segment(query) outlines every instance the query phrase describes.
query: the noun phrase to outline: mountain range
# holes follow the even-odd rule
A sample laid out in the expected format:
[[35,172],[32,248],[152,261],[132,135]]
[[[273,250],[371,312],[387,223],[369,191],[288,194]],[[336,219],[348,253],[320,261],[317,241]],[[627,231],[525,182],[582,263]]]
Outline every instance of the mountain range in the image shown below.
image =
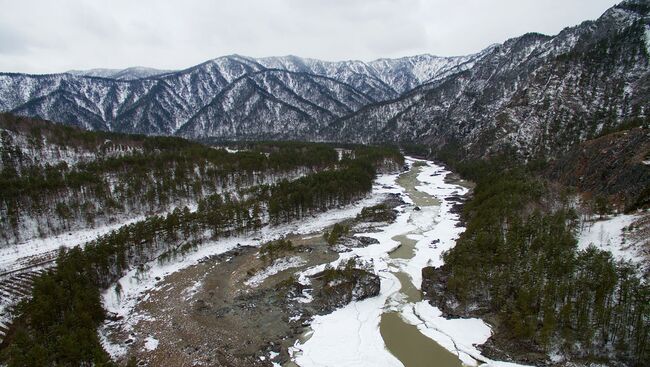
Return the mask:
[[512,151],[523,157],[552,155],[566,151],[576,144],[637,118],[645,121],[650,105],[650,0],[629,0],[609,9],[599,19],[568,28],[554,36],[531,33],[489,47],[475,54],[457,57],[417,56],[368,62],[354,61],[329,62],[292,56],[257,59],[238,55],[225,56],[179,71],[132,68],[122,70],[98,69],[46,75],[0,73],[0,111],[50,120],[90,129],[159,135],[175,135],[198,139],[292,139],[373,143],[384,142],[407,142],[439,147],[451,144],[462,147],[468,154],[480,156],[496,151]]

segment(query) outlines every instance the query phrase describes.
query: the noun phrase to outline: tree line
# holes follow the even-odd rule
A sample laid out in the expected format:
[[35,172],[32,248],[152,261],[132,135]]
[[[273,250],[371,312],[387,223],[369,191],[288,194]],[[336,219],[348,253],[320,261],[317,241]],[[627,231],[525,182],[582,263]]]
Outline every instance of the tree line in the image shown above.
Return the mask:
[[248,233],[266,224],[276,225],[302,219],[315,213],[349,204],[370,192],[378,162],[385,163],[384,157],[369,153],[360,158],[341,161],[332,169],[314,173],[292,181],[287,180],[271,185],[263,185],[234,193],[217,193],[200,200],[197,211],[178,209],[166,215],[152,216],[143,221],[124,226],[79,248],[60,251],[56,268],[35,281],[31,299],[18,306],[19,316],[12,332],[7,339],[9,346],[2,352],[2,358],[8,366],[76,365],[111,365],[111,361],[103,350],[97,334],[97,329],[106,317],[101,305],[100,291],[107,289],[131,269],[144,269],[145,264],[151,261],[171,261],[196,247],[203,241]]
[[[11,123],[0,118],[0,127],[4,127],[0,151],[3,163],[0,176],[0,241],[7,243],[17,242],[36,236],[54,235],[65,231],[105,224],[122,216],[160,212],[183,203],[193,202],[214,192],[275,182],[280,179],[296,177],[338,164],[337,153],[332,147],[307,143],[289,145],[281,142],[273,149],[271,142],[264,145],[271,151],[267,153],[259,149],[229,153],[224,150],[172,137],[146,137],[83,131],[71,127],[41,122],[30,129],[17,123],[26,121],[18,119]],[[21,160],[28,152],[68,148],[74,141],[82,141],[76,149],[94,155],[95,159],[69,164],[65,162],[29,162]],[[99,153],[108,143],[101,138],[110,138],[131,148],[126,155],[106,156]],[[26,141],[47,143],[39,147],[14,141],[7,131],[26,137]]]
[[578,250],[576,236],[579,220],[565,193],[557,192],[529,166],[517,166],[496,158],[493,162],[456,163],[454,168],[477,183],[473,198],[465,206],[463,215],[467,227],[454,248],[444,254],[445,265],[438,271],[425,270],[425,276],[443,283],[444,291],[436,302],[464,315],[478,315],[495,321],[495,332],[501,340],[511,340],[528,350],[545,354],[558,350],[571,357],[589,361],[606,361],[613,358],[635,366],[650,365],[650,287],[634,264],[614,259],[610,252],[591,247],[585,250]]

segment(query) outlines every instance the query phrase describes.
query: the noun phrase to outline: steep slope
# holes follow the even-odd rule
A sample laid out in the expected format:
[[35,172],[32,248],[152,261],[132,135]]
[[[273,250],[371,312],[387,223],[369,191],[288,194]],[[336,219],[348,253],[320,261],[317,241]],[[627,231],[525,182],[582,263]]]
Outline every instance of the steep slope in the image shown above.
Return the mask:
[[383,100],[396,97],[420,85],[453,73],[468,69],[479,59],[483,56],[483,52],[473,55],[453,57],[441,57],[429,55],[420,55],[395,59],[380,59],[366,63],[362,61],[354,60],[335,62],[330,62],[293,56],[264,58],[255,60],[266,67],[326,76],[347,83],[364,92],[372,95],[373,90],[380,89],[385,94],[372,96],[378,100]]
[[156,79],[142,79],[127,81],[71,75],[67,74],[43,75],[0,74],[0,109],[21,115],[38,117],[95,130],[105,130],[154,134],[173,134],[177,128],[231,82],[242,75],[259,70],[259,66],[237,57],[225,57],[207,62],[185,70]]
[[[185,70],[169,72],[139,68],[131,68],[119,71],[102,69],[46,75],[0,74],[0,111],[47,119],[94,130],[106,130],[123,132],[168,135],[176,134],[184,124],[181,134],[196,137],[212,136],[222,132],[229,136],[234,135],[226,130],[211,127],[203,133],[197,128],[205,124],[196,120],[219,118],[225,114],[209,113],[215,109],[230,110],[237,106],[243,110],[257,111],[261,100],[281,100],[284,108],[266,107],[269,111],[262,113],[239,112],[210,123],[220,125],[257,126],[251,130],[251,136],[267,135],[282,139],[298,136],[293,130],[306,131],[304,124],[311,124],[307,130],[316,131],[328,122],[359,110],[362,106],[399,97],[402,92],[431,78],[439,77],[454,70],[463,70],[471,66],[475,56],[444,58],[420,56],[395,60],[381,60],[367,64],[359,61],[329,62],[293,57],[256,59],[234,55],[211,60]],[[281,123],[282,129],[271,127],[267,132],[264,127],[277,120],[299,121],[296,127]],[[260,89],[255,93],[241,84],[251,83],[240,79],[247,74]],[[216,106],[222,96],[237,101],[237,105]],[[255,74],[262,71],[270,72],[266,77]],[[290,116],[283,116],[284,111],[291,110]],[[286,72],[282,78],[277,77],[281,71]],[[245,129],[235,135],[246,135]],[[277,134],[283,131],[290,134]]]
[[331,140],[370,141],[415,141],[439,146],[454,141],[466,147],[475,157],[496,150],[513,149],[523,155],[548,154],[565,151],[575,143],[595,135],[608,126],[614,126],[631,117],[644,116],[650,105],[649,91],[650,85],[648,39],[648,0],[623,3],[607,11],[601,18],[565,30],[553,37],[536,34],[528,34],[493,47],[470,69],[422,86],[395,101],[367,107],[330,125],[322,134]]
[[178,131],[179,135],[195,138],[209,136],[230,139],[244,138],[285,139],[307,138],[328,122],[351,113],[368,104],[376,102],[372,97],[358,91],[351,86],[326,77],[319,77],[309,74],[267,69],[256,73],[246,75],[233,82],[195,115]]
[[650,130],[647,125],[645,128],[635,128],[614,133],[590,140],[577,146],[566,155],[551,164],[548,170],[550,178],[576,188],[580,192],[587,193],[595,197],[604,197],[621,209],[632,210],[650,205]]
[[650,106],[650,75],[648,71],[650,48],[650,1],[630,0],[610,9],[597,20],[566,29],[554,37],[531,33],[488,48],[474,55],[446,58],[424,55],[395,59],[382,59],[370,62],[353,61],[331,62],[289,56],[256,59],[235,55],[218,58],[185,70],[134,80],[89,77],[69,74],[42,75],[0,74],[0,110],[61,122],[89,129],[161,135],[180,135],[193,138],[242,139],[266,138],[369,142],[416,142],[438,147],[448,145],[463,146],[471,156],[483,156],[495,151],[514,152],[523,157],[554,156],[633,117],[645,117]]

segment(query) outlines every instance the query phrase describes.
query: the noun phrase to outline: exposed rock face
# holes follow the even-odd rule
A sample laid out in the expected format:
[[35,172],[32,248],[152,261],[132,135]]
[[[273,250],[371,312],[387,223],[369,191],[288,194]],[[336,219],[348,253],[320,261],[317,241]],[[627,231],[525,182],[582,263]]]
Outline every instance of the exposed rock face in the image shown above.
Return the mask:
[[468,310],[461,310],[457,309],[458,302],[446,291],[446,286],[448,275],[444,265],[441,267],[436,268],[432,267],[426,267],[422,269],[422,281],[421,288],[424,299],[428,300],[446,314],[452,317],[468,317]]
[[611,134],[584,143],[579,145],[563,158],[552,163],[549,170],[550,177],[594,196],[604,196],[619,204],[622,208],[631,209],[646,207],[650,204],[650,129],[636,128]]

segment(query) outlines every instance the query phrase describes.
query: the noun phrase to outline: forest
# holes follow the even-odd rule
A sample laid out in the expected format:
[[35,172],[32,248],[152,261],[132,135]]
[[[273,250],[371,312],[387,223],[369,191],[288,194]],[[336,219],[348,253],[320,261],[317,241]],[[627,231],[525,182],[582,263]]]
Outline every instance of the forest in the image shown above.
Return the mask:
[[73,127],[6,115],[0,115],[0,156],[2,163],[0,178],[0,243],[9,244],[83,228],[90,228],[134,217],[171,211],[175,207],[193,204],[212,193],[277,182],[285,178],[296,178],[312,172],[334,167],[338,162],[338,155],[332,147],[320,144],[294,143],[261,143],[251,145],[250,150],[230,153],[222,149],[171,137],[150,137],[100,132],[86,132]]
[[650,364],[650,287],[637,267],[630,263],[615,260],[610,252],[591,247],[585,250],[578,250],[576,236],[579,219],[570,199],[570,189],[554,185],[542,176],[543,166],[534,162],[527,165],[513,163],[503,156],[490,161],[454,163],[455,170],[477,183],[473,197],[464,207],[463,217],[467,227],[454,248],[444,254],[445,265],[440,269],[424,268],[424,282],[440,286],[444,289],[431,298],[450,314],[487,318],[495,327],[493,341],[502,350],[511,350],[513,344],[526,351],[543,355],[558,353],[589,362],[622,361],[631,366],[646,366]]
[[[267,225],[276,225],[301,219],[309,215],[352,203],[370,192],[376,171],[403,165],[403,157],[395,149],[360,147],[354,153],[355,158],[346,157],[327,169],[295,179],[260,185],[226,193],[215,193],[200,199],[196,210],[176,209],[169,214],[150,216],[145,220],[124,226],[85,245],[60,252],[56,268],[34,282],[31,300],[18,305],[18,317],[8,338],[0,360],[10,366],[76,365],[111,365],[111,361],[103,350],[96,331],[106,316],[101,306],[100,291],[108,289],[131,268],[146,272],[146,263],[153,261],[171,261],[200,245],[203,241],[248,233]],[[309,149],[306,145],[299,149]]]

